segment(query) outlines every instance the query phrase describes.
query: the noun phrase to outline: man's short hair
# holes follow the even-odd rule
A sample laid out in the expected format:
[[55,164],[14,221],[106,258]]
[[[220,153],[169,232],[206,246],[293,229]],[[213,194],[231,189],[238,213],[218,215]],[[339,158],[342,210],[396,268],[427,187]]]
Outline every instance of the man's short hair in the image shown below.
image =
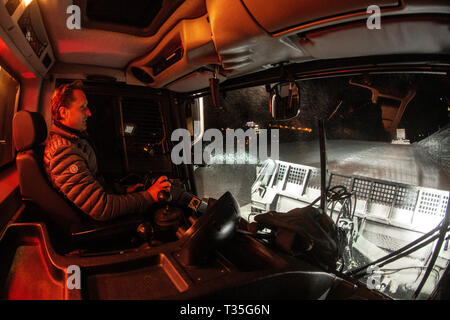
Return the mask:
[[59,109],[62,107],[69,107],[74,100],[73,94],[74,90],[82,90],[83,86],[83,82],[80,80],[76,80],[75,82],[63,84],[56,88],[52,95],[51,102],[52,120],[60,120]]

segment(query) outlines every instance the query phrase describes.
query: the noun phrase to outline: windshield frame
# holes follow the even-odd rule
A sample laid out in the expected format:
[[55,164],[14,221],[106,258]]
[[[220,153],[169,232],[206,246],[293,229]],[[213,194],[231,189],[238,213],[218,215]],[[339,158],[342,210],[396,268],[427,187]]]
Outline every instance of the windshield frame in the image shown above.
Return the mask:
[[[411,73],[449,76],[450,72],[450,59],[448,56],[438,55],[433,56],[427,55],[409,55],[407,56],[400,56],[372,57],[349,59],[341,59],[326,61],[286,65],[282,65],[266,70],[243,76],[230,79],[220,84],[220,90],[225,93],[230,91],[271,84],[284,81],[287,74],[295,80],[308,80],[325,78],[346,77],[361,75]],[[415,292],[413,296],[414,300],[418,297],[423,286],[427,280],[441,249],[449,224],[450,217],[449,210],[449,205],[447,205],[447,210],[438,232],[433,239],[438,239],[437,245],[433,247],[430,261],[428,262],[425,274]],[[209,88],[191,93],[187,93],[190,97],[197,98],[209,95]],[[442,284],[443,275],[433,291],[437,291]],[[360,268],[363,270],[376,263],[376,261]],[[448,265],[442,274],[445,274],[449,272],[450,265]],[[323,163],[321,158],[321,166],[326,168],[327,162]],[[388,258],[396,259],[391,254]],[[397,259],[403,256],[398,254]],[[410,246],[414,241],[407,245]],[[324,148],[323,152],[327,152]]]

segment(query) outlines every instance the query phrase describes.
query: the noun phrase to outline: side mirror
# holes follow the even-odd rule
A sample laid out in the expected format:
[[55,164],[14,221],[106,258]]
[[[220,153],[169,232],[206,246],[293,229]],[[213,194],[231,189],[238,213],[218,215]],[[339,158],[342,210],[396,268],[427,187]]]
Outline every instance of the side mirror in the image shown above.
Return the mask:
[[269,104],[270,112],[274,120],[288,120],[297,117],[300,113],[300,88],[296,82],[286,82],[277,84],[270,89]]

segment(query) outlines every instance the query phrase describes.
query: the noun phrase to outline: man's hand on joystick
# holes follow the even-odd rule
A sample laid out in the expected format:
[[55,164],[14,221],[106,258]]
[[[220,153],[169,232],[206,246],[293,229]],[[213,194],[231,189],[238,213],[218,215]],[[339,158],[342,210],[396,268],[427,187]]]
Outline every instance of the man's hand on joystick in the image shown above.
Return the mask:
[[[163,191],[167,192],[170,196],[171,198],[170,192],[171,184],[166,176],[161,176],[153,185],[148,188],[147,193],[148,191],[152,198],[155,202],[162,200],[158,195],[161,191]],[[163,192],[163,197],[167,196]]]

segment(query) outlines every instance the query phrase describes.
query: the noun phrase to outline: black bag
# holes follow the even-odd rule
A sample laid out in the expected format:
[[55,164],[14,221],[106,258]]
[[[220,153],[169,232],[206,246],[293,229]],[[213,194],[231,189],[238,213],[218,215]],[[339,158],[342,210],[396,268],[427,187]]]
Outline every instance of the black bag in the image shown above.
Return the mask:
[[275,237],[275,243],[278,248],[285,252],[294,256],[304,255],[309,260],[328,271],[335,271],[338,258],[339,258],[337,229],[335,224],[328,215],[322,213],[317,209],[308,205],[307,207],[294,209],[286,213],[281,213],[273,211],[255,216],[255,220],[258,225],[258,229],[267,228],[271,229]]

